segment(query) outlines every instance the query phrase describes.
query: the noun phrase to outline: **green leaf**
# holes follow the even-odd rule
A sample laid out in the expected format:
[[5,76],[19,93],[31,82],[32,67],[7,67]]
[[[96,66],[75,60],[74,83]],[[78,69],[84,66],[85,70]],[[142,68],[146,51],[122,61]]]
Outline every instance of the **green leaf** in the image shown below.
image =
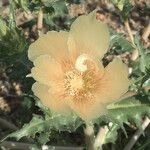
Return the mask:
[[65,19],[63,19],[65,25],[65,21],[66,19],[65,17],[67,16],[68,12],[67,5],[66,7],[66,2],[63,0],[57,0],[55,1],[54,1],[50,3],[50,2],[47,4],[45,4],[44,9],[44,14],[45,12],[44,17],[45,21],[48,26],[56,28],[54,29],[57,30],[63,29],[57,24],[59,23],[58,19],[62,18],[65,18]]
[[3,36],[7,35],[6,34],[7,28],[6,23],[0,16],[0,37]]
[[56,2],[52,4],[52,8],[53,7],[55,11],[55,15],[58,16],[64,16],[62,15],[67,14],[68,10],[66,4],[64,0],[58,0],[60,1],[56,1]]
[[43,132],[39,135],[38,139],[38,143],[40,143],[42,145],[46,144],[49,140],[50,134],[49,132]]
[[143,87],[145,87],[150,86],[150,75],[149,78],[143,83]]
[[146,116],[150,117],[150,97],[148,96],[134,95],[136,96],[129,97],[121,100],[121,101],[114,103],[111,104],[107,106],[108,113],[106,115],[99,118],[95,120],[95,123],[99,125],[100,123],[105,122],[105,126],[106,124],[110,125],[111,122],[112,126],[108,126],[108,129],[106,133],[106,136],[104,137],[103,144],[112,143],[113,143],[116,141],[118,133],[117,132],[118,129],[121,128],[126,136],[127,138],[127,134],[123,124],[125,124],[124,123],[128,125],[132,123],[141,129],[142,122],[142,118],[145,116]]
[[31,123],[26,124],[19,130],[8,135],[4,140],[7,138],[15,137],[17,140],[21,139],[22,137],[31,136],[35,136],[36,133],[39,133],[43,131],[44,130],[49,130],[49,126],[47,122],[45,122],[43,118],[39,116],[35,115],[34,115],[31,121],[29,122]]
[[16,28],[16,24],[15,11],[15,1],[11,0],[10,1],[9,10],[10,8],[9,17],[9,28],[12,29]]
[[133,47],[131,43],[127,40],[126,39],[123,35],[124,34],[119,34],[112,31],[111,32],[111,40],[110,38],[111,42],[111,46],[113,51],[115,51],[120,54],[121,53],[128,52],[132,52],[134,48]]
[[27,48],[28,44],[27,45],[26,40],[22,31],[15,27],[16,28],[10,28],[8,24],[7,26],[6,24],[1,18],[0,21],[0,59],[6,62],[12,63],[13,60],[17,61],[16,60],[19,58],[21,53]]
[[118,134],[117,130],[120,128],[118,124],[112,124],[108,129],[106,133],[102,144],[112,143],[116,143],[115,142],[117,139]]
[[150,68],[150,55],[147,49],[145,48],[144,47],[141,42],[140,40],[140,36],[138,35],[136,35],[135,38],[135,44],[139,52],[139,58],[140,66],[139,67],[142,73],[143,71],[145,73],[146,72],[146,68]]
[[122,100],[119,102],[114,103],[110,105],[108,105],[108,116],[119,123],[120,124],[126,123],[127,124],[131,122],[133,122],[139,127],[141,124],[142,123],[141,118],[145,115],[146,115],[150,116],[150,104],[149,97],[147,96],[141,96],[137,95],[137,96],[130,97]]
[[112,0],[113,4],[121,11],[121,15],[122,19],[126,20],[125,19],[127,18],[133,7],[131,3],[131,0]]
[[117,5],[115,6],[118,7],[120,11],[122,11],[125,4],[125,1],[127,0],[113,0],[111,1],[115,4],[113,5]]
[[80,126],[82,126],[80,125],[84,123],[83,122],[78,116],[73,113],[71,113],[66,116],[56,113],[52,111],[48,108],[44,106],[38,98],[34,97],[34,98],[36,101],[36,105],[42,110],[45,115],[45,119],[48,120],[50,119],[51,120],[50,127],[56,130],[62,131],[66,131],[70,132],[74,131]]
[[30,2],[29,4],[29,0],[15,0],[15,3],[16,7],[21,8],[25,11],[28,12],[30,10],[28,9]]
[[84,123],[83,122],[79,117],[72,113],[71,113],[66,116],[56,113],[51,111],[40,103],[40,101],[38,101],[37,104],[41,109],[44,112],[45,116],[44,118],[40,116],[36,115],[34,115],[32,119],[29,123],[24,125],[21,129],[15,132],[10,134],[4,139],[13,137],[17,139],[18,140],[22,138],[23,137],[28,137],[35,136],[36,133],[40,133],[39,138],[43,137],[44,132],[46,134],[44,138],[47,140],[41,141],[43,143],[44,141],[47,142],[49,137],[48,135],[51,133],[51,130],[62,131],[66,131],[70,132],[74,131],[80,126]]

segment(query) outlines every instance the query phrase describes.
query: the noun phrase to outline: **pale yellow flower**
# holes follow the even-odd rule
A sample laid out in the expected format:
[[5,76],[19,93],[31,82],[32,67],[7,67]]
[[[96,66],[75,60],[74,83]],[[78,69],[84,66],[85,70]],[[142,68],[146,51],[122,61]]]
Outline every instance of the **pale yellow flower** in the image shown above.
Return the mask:
[[122,63],[121,59],[115,58],[109,65],[104,68],[101,61],[100,61],[106,52],[109,46],[109,34],[107,26],[96,19],[95,11],[87,15],[83,15],[77,18],[73,23],[69,32],[63,32],[65,31],[57,32],[51,31],[46,34],[42,36],[35,42],[30,46],[28,54],[29,59],[34,62],[34,67],[32,68],[31,73],[33,77],[37,82],[33,85],[32,89],[35,95],[42,101],[44,105],[48,107],[52,110],[59,113],[66,114],[72,112],[72,111],[79,115],[82,119],[86,121],[90,121],[106,113],[106,106],[120,98],[128,89],[129,84],[128,75],[128,70],[126,65]]

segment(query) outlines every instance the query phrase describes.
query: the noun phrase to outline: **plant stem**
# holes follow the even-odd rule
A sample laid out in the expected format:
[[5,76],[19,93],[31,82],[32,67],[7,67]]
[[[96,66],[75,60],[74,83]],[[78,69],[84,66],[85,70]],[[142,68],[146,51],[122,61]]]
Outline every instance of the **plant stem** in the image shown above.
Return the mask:
[[123,150],[131,150],[134,145],[139,138],[143,133],[143,132],[150,123],[150,119],[147,117],[146,117],[142,125],[142,130],[140,129],[137,130],[129,142],[125,147]]
[[86,144],[87,148],[87,150],[94,150],[94,142],[95,138],[93,124],[86,124],[86,128],[84,129],[85,137]]

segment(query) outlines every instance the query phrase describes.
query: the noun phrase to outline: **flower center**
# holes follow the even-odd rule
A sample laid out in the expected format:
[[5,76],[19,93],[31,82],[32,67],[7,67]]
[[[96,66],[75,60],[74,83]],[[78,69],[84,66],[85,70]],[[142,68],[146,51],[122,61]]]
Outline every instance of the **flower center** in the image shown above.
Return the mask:
[[65,82],[65,88],[66,90],[69,94],[70,95],[74,96],[75,95],[81,90],[83,89],[84,83],[82,76],[82,74],[74,70],[72,71],[70,71],[66,73]]
[[78,100],[84,100],[91,99],[93,97],[94,93],[95,92],[96,92],[99,86],[98,87],[99,83],[99,78],[97,74],[95,74],[95,72],[91,70],[89,70],[83,73],[84,72],[80,72],[76,70],[72,70],[74,71],[70,71],[66,73],[65,80],[65,84],[64,82],[66,94],[67,96],[71,96],[73,99]]
[[65,96],[69,96],[69,98],[76,100],[83,100],[92,99],[94,95],[94,94],[99,88],[100,78],[99,73],[99,69],[94,59],[91,57],[85,54],[81,54],[83,55],[78,56],[74,65],[76,66],[69,67],[70,69],[70,71],[67,71],[65,74],[64,84],[65,92]]

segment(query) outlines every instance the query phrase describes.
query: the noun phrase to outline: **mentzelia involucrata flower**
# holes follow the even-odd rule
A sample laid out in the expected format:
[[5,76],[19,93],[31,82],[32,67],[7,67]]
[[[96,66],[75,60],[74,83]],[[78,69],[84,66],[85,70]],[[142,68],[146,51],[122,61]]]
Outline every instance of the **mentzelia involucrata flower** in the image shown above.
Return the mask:
[[28,54],[29,59],[34,62],[34,66],[31,71],[32,76],[36,81],[32,88],[34,93],[42,102],[46,106],[52,110],[59,113],[64,114],[69,113],[73,111],[78,115],[85,121],[90,121],[99,116],[105,114],[107,105],[115,101],[121,97],[128,89],[129,84],[128,75],[128,70],[126,65],[118,58],[116,58],[104,68],[101,61],[99,61],[104,55],[106,53],[109,46],[109,34],[107,26],[101,22],[96,19],[96,13],[92,11],[92,13],[78,17],[73,23],[69,32],[65,31],[57,32],[51,31],[46,34],[42,36],[35,42],[30,46]]

